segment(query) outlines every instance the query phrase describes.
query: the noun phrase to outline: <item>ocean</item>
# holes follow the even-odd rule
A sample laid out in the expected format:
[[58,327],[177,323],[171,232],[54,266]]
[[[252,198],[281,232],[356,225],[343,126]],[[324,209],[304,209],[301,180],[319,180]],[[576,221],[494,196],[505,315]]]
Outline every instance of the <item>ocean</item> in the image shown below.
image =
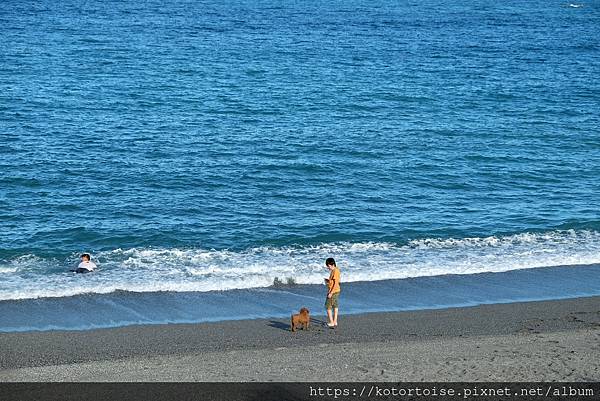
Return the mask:
[[[325,259],[334,256],[342,272],[341,313],[401,310],[600,295],[600,20],[600,0],[578,2],[545,0],[517,1],[323,1],[285,2],[268,0],[218,1],[8,1],[0,5],[0,331],[72,329],[285,316],[305,305],[323,314]],[[82,252],[89,252],[99,268],[93,274],[71,274]],[[276,278],[292,285],[272,286]]]

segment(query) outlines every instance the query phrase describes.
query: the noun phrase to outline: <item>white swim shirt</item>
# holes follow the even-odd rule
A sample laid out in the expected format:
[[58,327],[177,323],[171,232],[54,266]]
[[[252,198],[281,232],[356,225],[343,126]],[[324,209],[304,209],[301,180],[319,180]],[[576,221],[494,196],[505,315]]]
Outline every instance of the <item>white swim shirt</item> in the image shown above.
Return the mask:
[[94,262],[88,261],[83,261],[78,265],[78,269],[79,268],[87,269],[88,271],[92,271],[97,267]]

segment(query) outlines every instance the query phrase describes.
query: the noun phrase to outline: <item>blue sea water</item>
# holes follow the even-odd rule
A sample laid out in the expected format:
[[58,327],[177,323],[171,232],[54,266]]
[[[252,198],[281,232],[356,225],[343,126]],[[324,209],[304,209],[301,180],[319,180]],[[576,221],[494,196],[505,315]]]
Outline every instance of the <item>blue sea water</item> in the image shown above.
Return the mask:
[[[256,317],[242,306],[259,298],[260,316],[277,316],[303,300],[316,306],[326,257],[335,256],[342,269],[342,280],[363,289],[358,300],[346,295],[347,312],[390,310],[600,294],[600,279],[593,279],[600,252],[600,1],[372,1],[286,2],[265,0],[225,1],[1,1],[0,5],[0,309],[11,321],[0,319],[0,329],[84,328],[126,324]],[[432,294],[410,300],[400,295],[411,279],[424,285],[445,276],[449,283],[436,289],[449,296],[446,305]],[[227,308],[205,314],[158,306],[165,295],[180,306],[228,297]],[[91,298],[93,303],[111,305],[99,320],[72,314],[74,304]],[[300,286],[288,290],[310,298],[281,300],[281,290],[268,288],[276,277],[294,279]],[[82,252],[90,252],[100,268],[91,275],[69,274]],[[380,279],[400,294],[384,306],[377,298]],[[524,268],[543,274],[547,292],[534,288],[539,282],[517,272]],[[132,299],[147,312],[141,319],[118,317],[134,309]],[[557,285],[580,276],[582,291]],[[40,318],[56,310],[54,324]],[[504,287],[493,286],[498,278],[508,282]]]

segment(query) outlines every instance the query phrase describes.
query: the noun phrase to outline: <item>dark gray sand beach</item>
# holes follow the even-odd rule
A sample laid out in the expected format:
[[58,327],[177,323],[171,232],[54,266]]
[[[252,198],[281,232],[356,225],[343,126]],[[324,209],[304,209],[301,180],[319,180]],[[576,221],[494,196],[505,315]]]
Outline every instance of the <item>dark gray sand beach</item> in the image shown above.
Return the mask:
[[449,309],[340,316],[340,327],[334,330],[323,327],[323,316],[314,316],[310,331],[289,332],[289,321],[284,319],[235,321],[213,323],[136,326],[85,331],[55,331],[0,334],[0,381],[541,381],[600,381],[600,296],[563,300],[490,305]]

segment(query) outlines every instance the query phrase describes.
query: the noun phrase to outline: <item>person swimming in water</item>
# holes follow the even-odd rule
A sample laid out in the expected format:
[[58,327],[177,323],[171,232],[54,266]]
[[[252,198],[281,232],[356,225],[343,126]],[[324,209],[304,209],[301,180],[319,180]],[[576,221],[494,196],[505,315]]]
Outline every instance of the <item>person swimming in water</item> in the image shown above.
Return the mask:
[[76,270],[71,270],[76,273],[86,273],[93,272],[96,267],[97,267],[95,263],[91,261],[91,257],[89,253],[85,253],[81,255],[81,261]]

